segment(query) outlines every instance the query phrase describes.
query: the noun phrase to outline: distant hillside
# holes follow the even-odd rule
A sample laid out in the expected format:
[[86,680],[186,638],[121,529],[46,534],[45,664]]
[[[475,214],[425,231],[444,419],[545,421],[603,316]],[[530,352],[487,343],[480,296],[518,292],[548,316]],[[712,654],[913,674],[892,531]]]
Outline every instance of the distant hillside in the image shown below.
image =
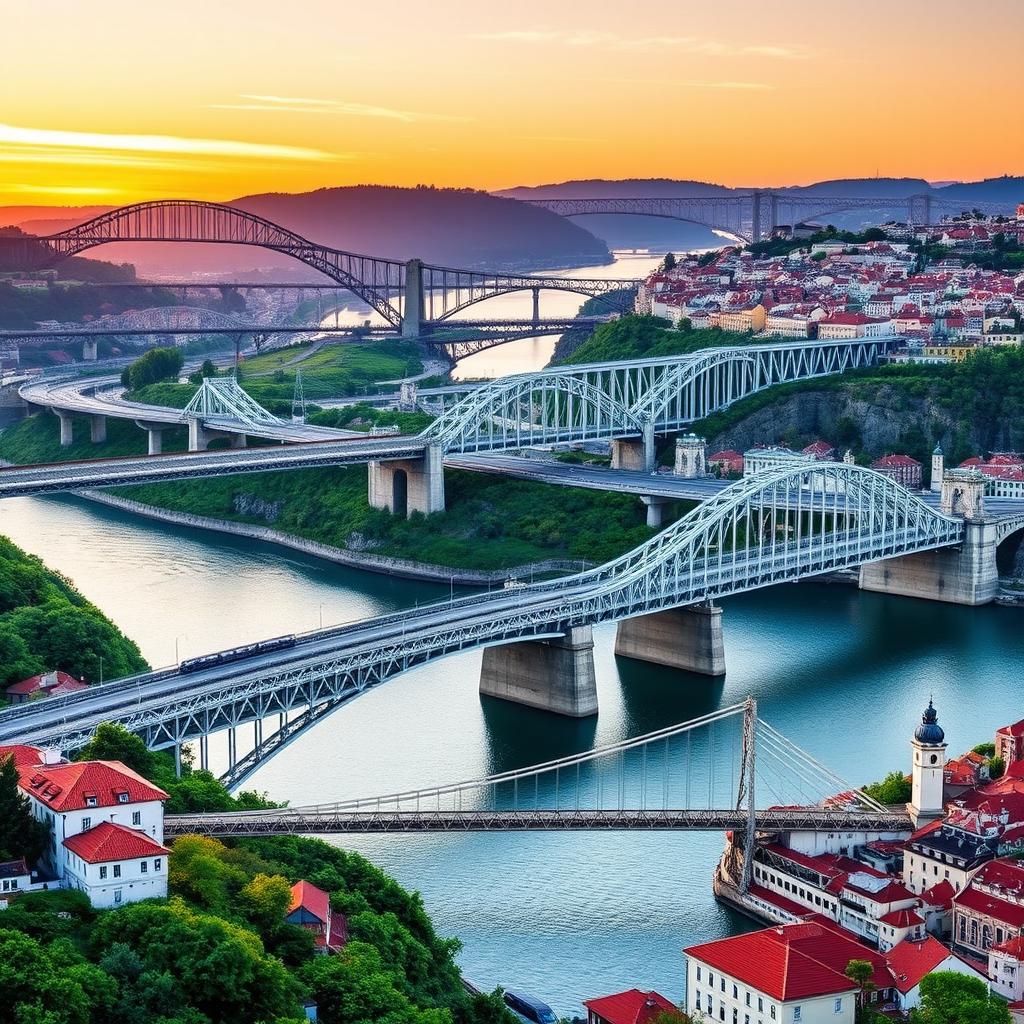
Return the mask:
[[950,184],[935,191],[942,198],[953,198],[977,201],[1004,202],[1015,205],[1024,201],[1024,176],[1005,176],[976,182]]
[[[270,194],[241,197],[230,204],[265,217],[312,240],[345,250],[404,259],[414,256],[433,262],[457,266],[520,268],[579,265],[609,261],[607,246],[586,230],[554,214],[479,191],[424,188],[407,189],[376,186],[356,186],[296,194]],[[319,279],[316,274],[287,257],[253,247],[119,243],[116,247],[93,249],[97,257],[133,262],[141,275],[180,274],[189,271],[230,274],[262,271],[296,279]],[[44,220],[36,209],[26,220],[44,229],[41,233],[88,219],[80,210],[53,208]],[[8,210],[0,209],[0,225],[8,222]]]
[[595,179],[581,179],[537,186],[519,186],[499,191],[495,194],[520,198],[563,197],[584,198],[627,197],[652,197],[688,195],[716,195],[730,193],[732,189],[718,184],[688,180],[660,179],[634,179],[615,180]]
[[932,187],[925,179],[915,178],[882,178],[864,178],[838,179],[819,182],[804,186],[788,186],[774,190],[790,193],[821,196],[847,196],[893,198],[903,198],[933,191]]

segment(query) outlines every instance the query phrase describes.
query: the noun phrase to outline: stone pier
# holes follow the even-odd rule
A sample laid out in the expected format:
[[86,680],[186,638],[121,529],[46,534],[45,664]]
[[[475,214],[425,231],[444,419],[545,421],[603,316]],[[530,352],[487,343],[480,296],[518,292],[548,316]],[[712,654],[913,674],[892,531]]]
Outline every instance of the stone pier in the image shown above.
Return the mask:
[[642,437],[615,439],[611,441],[611,469],[645,472],[650,472],[655,469],[656,455],[653,427],[648,427]]
[[55,409],[51,410],[57,417],[59,421],[60,437],[60,445],[63,447],[68,447],[72,445],[74,440],[73,433],[73,419],[70,414]]
[[368,499],[371,507],[390,510],[395,515],[407,517],[416,511],[426,515],[445,510],[443,454],[439,445],[429,445],[422,458],[405,460],[375,461],[368,462]]
[[90,416],[90,441],[95,444],[105,442],[107,437],[107,421],[104,415],[95,414]]
[[83,361],[96,361],[98,357],[98,343],[96,338],[86,338],[83,343]]
[[[165,427],[147,423],[136,421],[136,426],[147,433],[148,449],[148,455],[158,455],[162,453],[162,438]],[[191,431],[190,433],[190,443],[191,441]]]
[[484,649],[479,693],[571,717],[586,717],[597,713],[598,707],[591,626],[572,627],[564,636],[550,639],[518,642]]
[[659,496],[644,496],[640,499],[646,507],[646,526],[653,528],[657,528],[663,525],[665,508],[671,503],[672,499]]
[[617,655],[709,676],[722,676],[726,671],[722,625],[722,609],[712,604],[701,604],[663,611],[620,621],[617,628],[615,651]]
[[[231,448],[246,448],[246,435],[239,433],[206,428],[198,418],[190,418],[188,422],[189,431],[188,448],[190,452],[207,450],[210,442],[216,439],[225,438],[229,439]],[[152,435],[149,444],[153,444]],[[152,455],[159,452],[151,452]]]
[[422,262],[417,259],[412,259],[406,262],[405,273],[404,302],[401,332],[403,338],[416,338],[420,336],[423,324],[424,298],[422,275]]

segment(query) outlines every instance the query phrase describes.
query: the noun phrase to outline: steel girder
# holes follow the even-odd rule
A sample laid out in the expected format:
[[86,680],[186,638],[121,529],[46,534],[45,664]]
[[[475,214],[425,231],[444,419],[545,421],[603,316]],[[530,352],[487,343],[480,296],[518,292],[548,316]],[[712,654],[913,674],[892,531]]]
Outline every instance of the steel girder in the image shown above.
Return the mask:
[[193,418],[205,419],[224,417],[254,428],[269,425],[280,425],[283,421],[263,408],[242,389],[234,376],[222,378],[205,377],[199,390],[182,411],[180,418],[183,422]]

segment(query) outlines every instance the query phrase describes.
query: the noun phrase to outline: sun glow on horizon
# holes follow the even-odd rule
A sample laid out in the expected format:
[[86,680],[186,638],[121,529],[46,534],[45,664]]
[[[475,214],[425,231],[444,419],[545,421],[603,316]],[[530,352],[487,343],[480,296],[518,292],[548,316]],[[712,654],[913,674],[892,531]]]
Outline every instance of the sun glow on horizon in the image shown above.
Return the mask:
[[[774,0],[769,18],[758,0],[738,0],[728,12],[693,3],[660,10],[656,19],[613,0],[591,0],[587,8],[529,0],[501,12],[461,0],[439,0],[433,5],[396,0],[383,27],[377,9],[322,0],[300,0],[287,6],[268,0],[180,0],[173,19],[160,7],[119,0],[54,0],[54,17],[43,20],[22,4],[5,13],[5,26],[19,45],[6,52],[0,144],[0,205],[34,197],[40,206],[86,196],[132,201],[166,194],[224,200],[248,194],[366,183],[496,188],[585,178],[666,178],[771,187],[842,177],[888,176],[970,180],[1024,171],[1024,136],[1019,131],[1019,89],[1013,62],[988,59],[1024,28],[1024,8],[1015,0],[981,0],[967,11],[953,0],[863,0],[855,18],[843,0],[820,0],[810,20],[804,0]],[[907,44],[918,56],[909,68]]]

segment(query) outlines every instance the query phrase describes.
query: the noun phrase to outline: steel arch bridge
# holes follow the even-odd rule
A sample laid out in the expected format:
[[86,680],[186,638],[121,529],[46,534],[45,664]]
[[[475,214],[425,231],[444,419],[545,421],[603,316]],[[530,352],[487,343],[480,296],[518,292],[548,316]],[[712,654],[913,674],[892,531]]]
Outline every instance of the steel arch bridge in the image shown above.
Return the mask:
[[502,294],[518,291],[563,290],[594,297],[638,284],[634,281],[519,275],[436,266],[417,260],[404,261],[348,252],[317,244],[256,214],[227,205],[188,200],[158,200],[118,208],[54,235],[3,240],[3,251],[28,266],[43,267],[100,245],[121,241],[192,242],[251,245],[288,255],[310,266],[365,300],[385,321],[410,336],[418,335],[424,323],[444,320],[471,305]]
[[[229,732],[229,783],[235,785],[305,729],[356,696],[404,672],[447,655],[484,646],[561,636],[574,627],[630,618],[870,562],[958,544],[964,536],[964,520],[941,514],[892,480],[868,469],[845,464],[814,463],[749,477],[728,487],[648,542],[595,570],[515,590],[452,600],[302,636],[284,648],[183,673],[175,669],[133,677],[63,697],[0,711],[0,743],[20,742],[74,749],[84,744],[100,721],[118,722],[143,736],[149,747],[179,749],[184,741],[199,739],[202,764],[207,736],[222,729]],[[240,754],[235,731],[246,722],[253,725],[253,748]],[[263,723],[277,717],[277,727],[264,736]]]
[[835,374],[873,364],[898,341],[885,337],[821,341],[800,341],[705,349],[688,355],[596,364],[566,365],[532,374],[509,377],[475,389],[447,408],[420,436],[429,443],[440,443],[445,454],[516,448],[566,441],[641,435],[652,446],[654,434],[676,431],[751,394],[779,383]]
[[120,332],[137,330],[140,334],[153,333],[170,330],[246,330],[246,324],[234,317],[209,308],[183,305],[151,307],[139,310],[128,310],[118,314],[101,317],[89,323],[89,327],[96,330],[107,328]]
[[986,213],[1008,213],[1011,207],[1001,203],[967,203],[930,194],[921,194],[903,197],[881,196],[870,197],[806,195],[794,192],[756,190],[745,194],[728,193],[716,195],[666,197],[578,198],[526,198],[520,200],[568,217],[607,214],[643,215],[697,223],[735,236],[746,242],[757,242],[769,236],[779,224],[795,224],[807,219],[857,209],[885,208],[906,210],[907,223],[920,226],[931,224],[935,212],[958,213],[967,208],[976,208]]

